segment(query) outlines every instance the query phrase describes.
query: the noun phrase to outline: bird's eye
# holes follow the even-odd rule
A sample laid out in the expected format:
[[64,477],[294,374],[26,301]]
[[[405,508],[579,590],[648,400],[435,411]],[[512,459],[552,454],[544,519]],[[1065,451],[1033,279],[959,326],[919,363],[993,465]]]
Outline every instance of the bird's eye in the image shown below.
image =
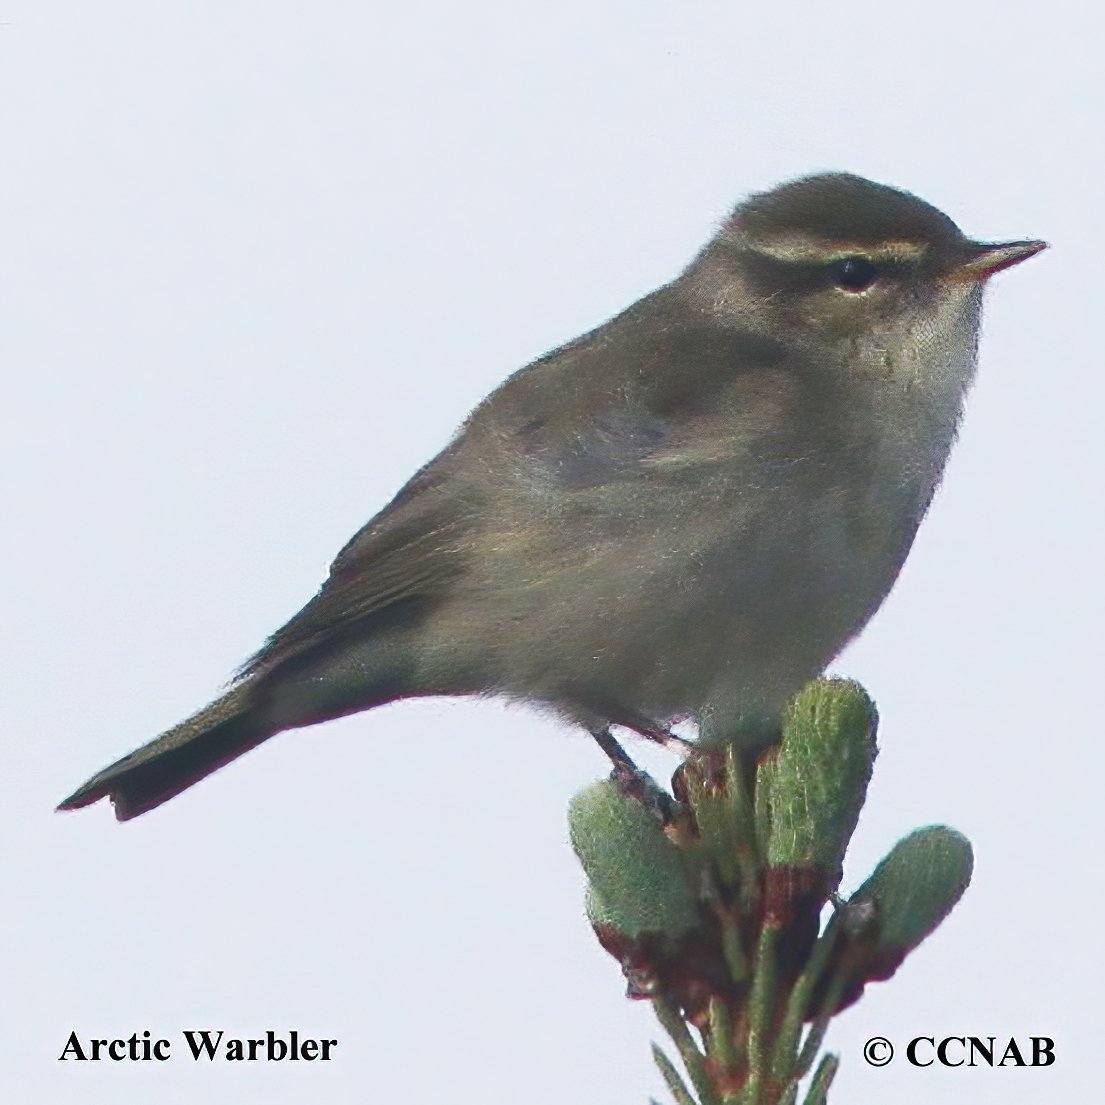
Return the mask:
[[843,290],[854,293],[862,292],[871,286],[878,277],[878,271],[873,263],[862,256],[844,258],[834,262],[829,267],[830,275],[834,284]]

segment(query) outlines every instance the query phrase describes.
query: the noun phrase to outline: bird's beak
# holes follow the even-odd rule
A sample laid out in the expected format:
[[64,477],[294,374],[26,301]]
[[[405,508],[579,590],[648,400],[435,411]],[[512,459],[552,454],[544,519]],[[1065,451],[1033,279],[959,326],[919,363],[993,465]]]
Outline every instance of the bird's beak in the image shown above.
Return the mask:
[[1048,243],[1038,240],[1030,240],[993,244],[975,244],[969,258],[955,269],[953,273],[954,278],[965,281],[984,281],[998,272],[1017,264],[1037,254],[1048,247]]

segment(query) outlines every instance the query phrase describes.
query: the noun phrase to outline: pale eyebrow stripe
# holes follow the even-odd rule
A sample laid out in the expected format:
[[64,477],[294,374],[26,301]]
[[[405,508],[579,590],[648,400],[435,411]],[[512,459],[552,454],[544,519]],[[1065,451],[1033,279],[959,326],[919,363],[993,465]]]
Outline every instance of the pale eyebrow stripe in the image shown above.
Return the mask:
[[780,261],[815,263],[829,263],[853,257],[861,257],[874,261],[885,261],[914,262],[920,260],[928,249],[927,244],[906,240],[885,242],[875,246],[839,241],[812,240],[805,237],[796,237],[772,242],[746,239],[745,244],[748,249],[761,255]]

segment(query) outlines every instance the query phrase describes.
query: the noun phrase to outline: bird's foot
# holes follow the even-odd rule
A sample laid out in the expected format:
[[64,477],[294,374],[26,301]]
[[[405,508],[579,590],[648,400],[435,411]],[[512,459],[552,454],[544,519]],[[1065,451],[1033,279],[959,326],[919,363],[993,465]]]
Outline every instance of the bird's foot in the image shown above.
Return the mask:
[[613,768],[611,777],[623,794],[638,801],[647,809],[666,827],[675,823],[680,813],[680,804],[652,778],[648,772],[639,769],[607,727],[592,734],[596,741],[612,762]]
[[633,713],[616,717],[616,723],[677,754],[685,757],[696,748],[693,742],[675,734],[666,726],[657,723],[641,714]]

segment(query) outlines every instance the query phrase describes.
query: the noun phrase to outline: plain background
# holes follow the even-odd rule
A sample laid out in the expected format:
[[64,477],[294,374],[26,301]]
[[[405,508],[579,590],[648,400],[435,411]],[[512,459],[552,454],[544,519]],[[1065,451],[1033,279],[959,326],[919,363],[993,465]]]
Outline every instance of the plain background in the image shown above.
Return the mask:
[[[334,553],[511,369],[605,318],[677,272],[741,195],[816,169],[843,168],[917,191],[979,238],[1047,237],[1051,251],[994,281],[988,298],[979,379],[946,480],[891,599],[835,668],[861,679],[880,703],[882,752],[845,878],[854,887],[901,834],[940,821],[964,830],[976,847],[975,881],[955,914],[901,969],[834,1025],[829,1042],[843,1056],[834,1102],[1049,1102],[1086,1098],[1100,1077],[1100,745],[1102,404],[1102,15],[1081,3],[601,3],[35,3],[0,10],[4,578],[0,1082],[6,1101],[65,1103],[521,1102],[632,1105],[667,1096],[647,1052],[659,1032],[646,1005],[626,1002],[618,966],[601,951],[582,915],[582,877],[565,838],[567,800],[606,769],[590,741],[526,710],[489,703],[411,702],[277,739],[151,816],[119,826],[106,805],[63,817],[51,807],[89,774],[206,701],[259,641],[313,593]],[[1043,1070],[867,1068],[860,1051],[868,1036],[1053,1036],[1059,1061]],[[203,1026],[249,1035],[270,1028],[341,1040],[330,1064],[193,1064],[179,1032]],[[125,1036],[145,1028],[178,1041],[169,1064],[57,1062],[68,1035]]]

